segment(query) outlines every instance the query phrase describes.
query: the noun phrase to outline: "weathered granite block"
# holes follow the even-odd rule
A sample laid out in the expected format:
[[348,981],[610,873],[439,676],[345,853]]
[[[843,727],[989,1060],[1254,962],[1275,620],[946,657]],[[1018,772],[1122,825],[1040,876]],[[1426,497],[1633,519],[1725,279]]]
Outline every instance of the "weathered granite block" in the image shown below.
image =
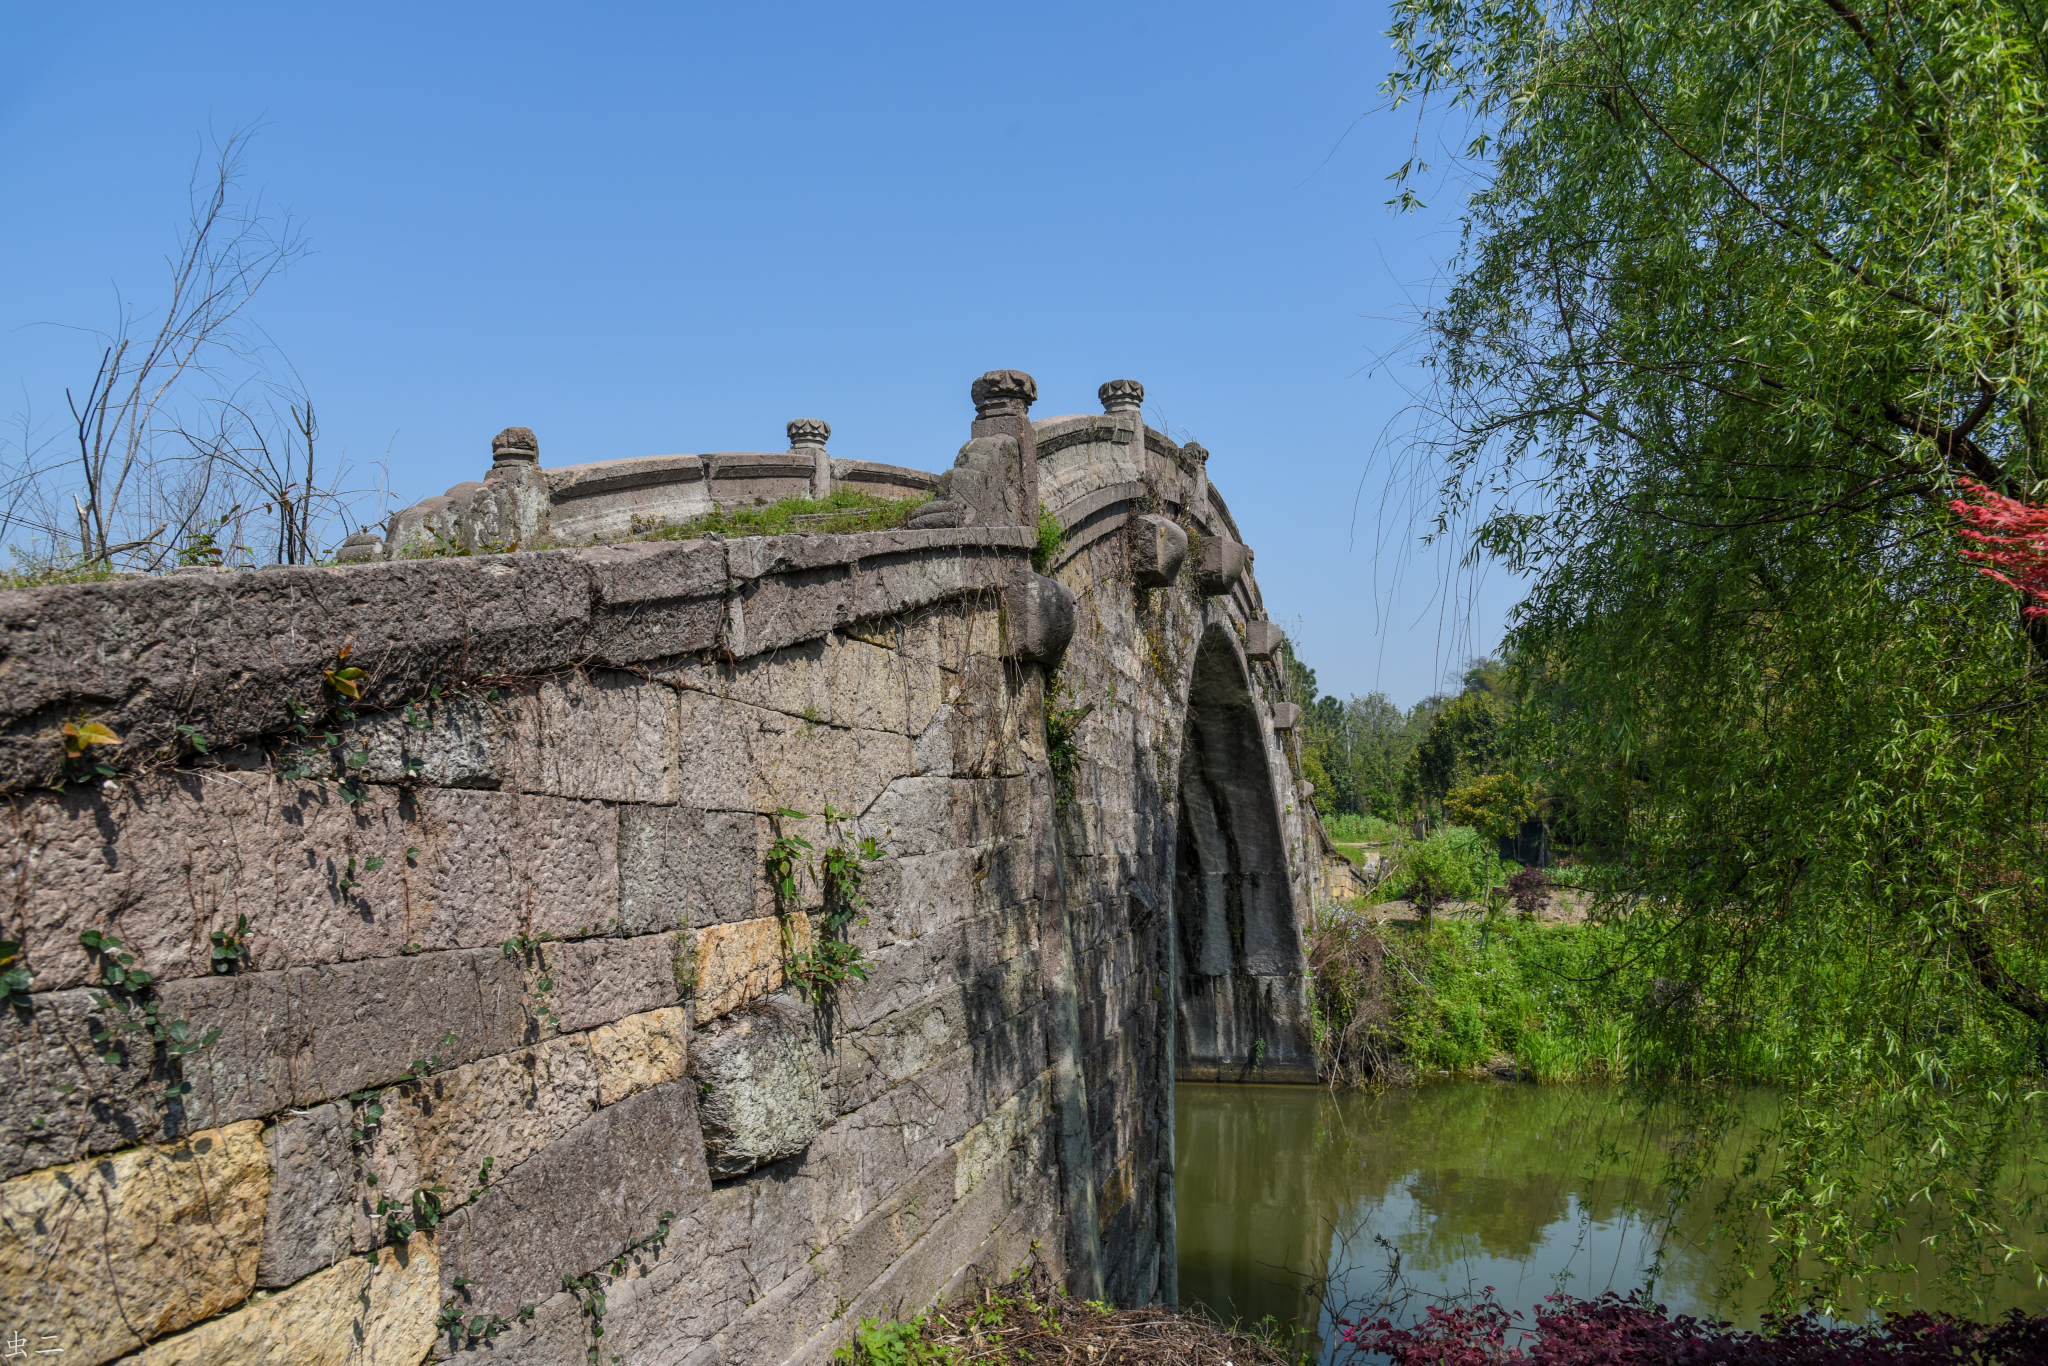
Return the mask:
[[344,1103],[329,1103],[300,1114],[288,1113],[263,1133],[270,1152],[273,1176],[256,1279],[259,1286],[273,1288],[289,1285],[338,1261],[351,1251],[351,1201],[355,1188],[350,1132],[352,1124],[351,1107]]
[[270,1165],[257,1122],[251,1121],[197,1134],[176,1145],[135,1149],[107,1158],[29,1173],[0,1184],[0,1288],[8,1330],[35,1340],[54,1334],[69,1358],[95,1365],[242,1302],[254,1288],[270,1184]]
[[625,666],[712,645],[718,640],[725,613],[726,580],[724,543],[709,540],[596,547],[578,553],[596,581],[599,603],[593,612],[584,646],[593,660]]
[[1274,622],[1263,620],[1244,622],[1243,637],[1246,657],[1256,660],[1269,660],[1278,652],[1285,639],[1284,630]]
[[[87,928],[117,935],[139,963],[162,979],[208,972],[208,931],[234,928],[236,915],[247,913],[259,937],[280,933],[301,953],[312,943],[337,958],[349,931],[345,900],[336,885],[350,856],[399,855],[405,844],[396,795],[351,809],[331,793],[303,784],[279,784],[262,771],[157,774],[135,780],[112,802],[81,792],[17,800],[17,840],[33,879],[25,907],[37,986],[46,989],[83,983],[96,975],[78,937]],[[278,916],[279,906],[319,908],[306,922]]]
[[620,930],[633,935],[725,923],[760,916],[773,908],[762,903],[772,890],[763,885],[762,871],[772,835],[765,818],[749,812],[709,811],[687,806],[625,806],[619,809]]
[[[385,1090],[379,1099],[385,1113],[365,1146],[364,1169],[378,1178],[372,1196],[439,1185],[448,1189],[450,1205],[463,1199],[478,1185],[484,1160],[493,1159],[493,1182],[573,1130],[600,1106],[600,1091],[585,1035],[571,1035],[436,1073]],[[358,1210],[358,1233],[366,1239],[374,1233],[365,1211]]]
[[725,1180],[802,1152],[833,1117],[826,1091],[826,1064],[818,1039],[818,1022],[810,1010],[791,997],[769,997],[710,1026],[700,1035],[689,1063],[690,1076],[702,1087],[701,1117],[712,1178]]
[[380,1248],[374,1261],[352,1257],[275,1296],[251,1303],[181,1334],[160,1341],[124,1361],[124,1366],[299,1366],[312,1362],[345,1361],[352,1366],[417,1366],[433,1344],[439,1287],[438,1255],[432,1236],[421,1232],[401,1247]]
[[959,1184],[956,1153],[949,1148],[940,1158],[877,1204],[870,1214],[838,1238],[833,1275],[841,1294],[850,1298],[871,1284],[953,1208]]
[[680,687],[790,715],[849,728],[902,732],[906,729],[908,694],[904,664],[893,648],[836,632],[729,664],[721,661],[688,660],[657,676]]
[[494,703],[471,691],[360,717],[347,733],[348,747],[367,751],[358,773],[373,782],[418,782],[447,787],[497,786],[501,775],[499,732],[504,724]]
[[120,1065],[105,1063],[91,1036],[109,1025],[109,1015],[94,1004],[95,993],[82,989],[35,996],[28,1017],[13,1009],[0,1011],[0,1093],[7,1098],[0,1114],[0,1177],[177,1134],[181,1114],[168,1109],[162,1093],[171,1077],[153,1067],[151,1054],[124,1047]]
[[427,949],[482,947],[520,936],[566,936],[603,932],[619,921],[618,809],[605,803],[509,793],[428,790],[415,800],[422,852],[400,873],[402,904],[384,913],[388,928],[380,948],[384,956],[412,943]]
[[997,901],[1002,887],[1000,851],[969,848],[885,860],[870,871],[865,884],[870,924],[855,931],[858,941],[871,948],[928,934],[969,914],[986,901]]
[[934,854],[955,847],[953,780],[950,776],[898,777],[882,792],[864,814],[862,827],[879,838],[890,853],[902,856]]
[[1008,598],[1010,642],[1007,654],[1052,667],[1067,650],[1067,643],[1073,639],[1073,591],[1058,580],[1050,580],[1040,573],[1028,573]]
[[629,1242],[654,1232],[664,1213],[685,1215],[710,1191],[693,1083],[686,1081],[658,1086],[600,1110],[542,1152],[512,1170],[475,1204],[457,1211],[439,1226],[443,1298],[457,1296],[456,1277],[474,1282],[460,1291],[461,1302],[511,1317],[523,1303],[538,1303],[560,1288],[563,1276],[584,1274],[618,1255]]
[[[867,980],[841,994],[834,1021],[841,1030],[859,1031],[887,1016],[946,994],[965,1000],[972,1014],[991,1027],[1023,1007],[1015,992],[1031,988],[996,987],[1020,958],[1024,980],[1036,987],[1036,960],[1029,960],[1035,928],[1029,916],[1000,910],[951,923],[915,940],[895,942],[872,952]],[[991,1017],[992,1002],[982,999],[992,991],[1005,1005]]]
[[259,771],[209,770],[138,778],[111,807],[76,795],[20,803],[21,834],[32,846],[29,940],[38,989],[90,981],[93,969],[77,938],[87,928],[113,934],[162,982],[209,972],[209,933],[248,919],[249,966],[271,969],[395,955],[409,946],[438,949],[498,944],[515,934],[567,934],[617,918],[616,811],[601,804],[498,792],[427,790],[412,796],[373,787],[367,800],[352,805],[331,788],[280,782]]
[[637,675],[606,670],[576,671],[544,679],[533,691],[514,694],[501,701],[500,763],[506,786],[523,791],[611,801],[671,804],[678,800],[678,722],[675,690]]
[[785,969],[788,958],[811,947],[814,926],[806,915],[785,917],[770,916],[704,928],[693,933],[689,969],[694,978],[695,1019],[700,1026],[748,1002],[780,989],[787,979]]
[[675,959],[681,946],[674,934],[655,934],[624,938],[598,938],[542,944],[537,951],[540,969],[554,984],[545,994],[562,1032],[581,1030],[673,1004],[683,996]]
[[1202,539],[1200,563],[1197,567],[1198,583],[1203,594],[1213,596],[1228,593],[1242,578],[1249,564],[1249,553],[1246,547],[1234,541],[1220,537],[1209,536]]
[[983,844],[1016,835],[1028,828],[1030,805],[1029,779],[1019,778],[967,780],[956,783],[953,790],[955,803],[954,823],[955,839],[961,845]]
[[609,1105],[651,1087],[679,1079],[686,1074],[691,1011],[684,1005],[629,1016],[591,1031],[587,1037],[591,1063],[597,1079],[600,1105]]
[[217,1043],[184,1059],[184,1073],[194,1089],[184,1100],[192,1123],[216,1123],[272,1113],[289,1105],[304,1106],[398,1080],[414,1061],[435,1056],[456,1065],[519,1047],[535,1027],[519,965],[495,947],[315,968],[195,979],[167,984],[160,993],[166,1018],[191,1020],[195,1034],[220,1029]]
[[681,693],[681,801],[693,806],[768,814],[787,807],[815,815],[828,806],[853,814],[862,813],[890,781],[913,771],[912,746],[908,736],[891,732],[845,729],[695,692]]
[[1129,524],[1127,550],[1133,583],[1141,587],[1159,587],[1172,584],[1178,577],[1187,557],[1189,541],[1186,532],[1169,518],[1156,515],[1134,517]]
[[342,642],[353,641],[351,660],[376,676],[370,701],[421,696],[430,682],[455,683],[468,676],[525,671],[565,663],[587,638],[593,597],[591,573],[569,551],[537,554],[405,561],[336,568],[292,567],[259,574],[172,576],[11,592],[0,598],[0,619],[10,643],[9,687],[1,701],[0,769],[10,787],[50,781],[63,751],[52,740],[54,722],[36,723],[87,696],[95,699],[95,715],[122,736],[129,753],[147,754],[179,744],[175,726],[188,723],[223,745],[284,727],[284,698],[321,706],[323,677]]
[[886,1017],[858,1031],[839,1038],[832,1088],[841,1113],[857,1109],[888,1089],[958,1051],[969,1040],[967,1009],[957,994],[950,993]]
[[1010,1097],[964,1135],[957,1146],[955,1199],[961,1199],[990,1177],[1003,1171],[1011,1155],[1040,1136],[1052,1113],[1052,1074],[1049,1070],[1034,1078],[1026,1087]]

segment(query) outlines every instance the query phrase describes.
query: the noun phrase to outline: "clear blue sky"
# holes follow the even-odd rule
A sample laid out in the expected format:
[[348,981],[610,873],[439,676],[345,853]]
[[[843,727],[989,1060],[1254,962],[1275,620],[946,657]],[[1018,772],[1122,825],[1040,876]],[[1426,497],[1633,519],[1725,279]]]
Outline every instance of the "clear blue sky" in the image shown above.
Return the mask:
[[0,218],[0,409],[54,414],[97,359],[91,338],[33,324],[108,325],[119,293],[144,306],[159,297],[192,166],[212,134],[259,122],[248,182],[304,222],[314,252],[260,297],[254,312],[316,397],[326,441],[359,465],[385,457],[401,503],[482,475],[491,434],[511,423],[534,427],[547,465],[675,451],[781,448],[788,417],[827,418],[836,455],[944,469],[967,432],[969,381],[989,367],[1028,369],[1040,384],[1039,415],[1096,410],[1095,385],[1125,375],[1148,385],[1148,420],[1200,440],[1250,544],[1266,600],[1331,693],[1384,689],[1407,705],[1498,632],[1512,593],[1502,577],[1447,602],[1435,560],[1413,557],[1396,576],[1408,514],[1379,515],[1385,472],[1371,461],[1417,374],[1376,359],[1402,342],[1457,241],[1448,195],[1421,216],[1391,216],[1385,174],[1407,156],[1417,126],[1409,113],[1369,115],[1390,59],[1382,6],[1135,5],[935,6],[11,6],[0,20],[9,76],[0,86],[0,158],[10,211]]

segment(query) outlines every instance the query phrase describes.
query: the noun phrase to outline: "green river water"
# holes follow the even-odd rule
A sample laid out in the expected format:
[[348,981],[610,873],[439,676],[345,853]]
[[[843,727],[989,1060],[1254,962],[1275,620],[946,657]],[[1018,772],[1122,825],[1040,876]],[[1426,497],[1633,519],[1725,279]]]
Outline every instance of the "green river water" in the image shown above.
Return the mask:
[[[1317,1334],[1323,1361],[1333,1360],[1333,1316],[1354,1315],[1380,1298],[1392,1255],[1412,1293],[1394,1318],[1420,1317],[1427,1299],[1492,1286],[1502,1304],[1525,1311],[1556,1289],[1584,1296],[1639,1287],[1656,1241],[1637,1210],[1657,1207],[1658,1142],[1611,1088],[1459,1082],[1377,1093],[1298,1087],[1179,1084],[1176,1095],[1176,1188],[1181,1300],[1202,1302],[1227,1317],[1272,1318]],[[1727,1291],[1727,1256],[1708,1239],[1708,1216],[1682,1214],[1668,1241],[1657,1298],[1672,1310],[1755,1325],[1768,1287],[1755,1281]],[[2048,1292],[2011,1287],[1984,1314],[2015,1305],[2036,1313],[2048,1308]],[[1934,1285],[1894,1277],[1885,1290],[1933,1302]],[[1328,1279],[1327,1301],[1313,1286]]]

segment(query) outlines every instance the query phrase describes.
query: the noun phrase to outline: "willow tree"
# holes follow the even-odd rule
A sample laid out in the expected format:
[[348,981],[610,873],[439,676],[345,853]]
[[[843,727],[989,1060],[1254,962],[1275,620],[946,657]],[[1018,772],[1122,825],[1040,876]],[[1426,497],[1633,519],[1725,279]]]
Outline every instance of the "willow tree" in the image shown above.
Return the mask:
[[[1727,1196],[1728,1230],[1785,1303],[1845,1304],[1869,1270],[1923,1237],[1964,1299],[2011,1272],[2036,1278],[2043,1232],[2031,1189],[2048,1024],[2044,883],[2048,626],[1959,555],[1951,503],[1964,479],[2026,502],[2048,499],[2039,367],[2048,328],[2042,152],[2048,143],[2048,6],[1961,0],[1861,9],[1843,0],[1396,0],[1391,96],[1470,119],[1464,247],[1427,332],[1436,440],[1418,448],[1443,469],[1441,527],[1468,529],[1474,547],[1536,577],[1510,636],[1545,778],[1618,838],[1626,876],[1606,910],[1627,928],[1628,959],[1659,979],[1641,1012],[1637,1062],[1645,1079],[1714,1085],[1760,1076],[1791,1083],[1787,1107]],[[1401,168],[1401,203],[1415,204],[1422,165]],[[1680,1153],[1679,1176],[1704,1173],[1703,1144]]]

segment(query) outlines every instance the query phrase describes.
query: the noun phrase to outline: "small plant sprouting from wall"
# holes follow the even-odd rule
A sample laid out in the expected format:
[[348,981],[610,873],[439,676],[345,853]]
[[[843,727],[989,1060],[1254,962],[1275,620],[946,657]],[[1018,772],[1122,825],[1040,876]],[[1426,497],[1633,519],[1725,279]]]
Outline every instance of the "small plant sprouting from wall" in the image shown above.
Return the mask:
[[104,1015],[104,1022],[90,1037],[105,1064],[118,1068],[135,1049],[160,1050],[172,1076],[162,1092],[167,1099],[181,1097],[193,1089],[182,1077],[182,1059],[216,1043],[222,1031],[214,1029],[196,1038],[189,1020],[163,1020],[154,991],[154,976],[140,966],[117,937],[87,930],[78,940],[92,958],[101,991],[94,994],[94,1003]]
[[34,1007],[30,991],[32,973],[26,964],[21,944],[15,941],[0,941],[0,996],[18,1011],[29,1011]]
[[1065,529],[1052,511],[1041,502],[1036,525],[1036,542],[1032,554],[1033,569],[1040,574],[1046,574],[1067,545]]
[[1056,811],[1063,812],[1070,807],[1075,796],[1078,767],[1077,738],[1080,725],[1093,710],[1093,703],[1076,708],[1059,706],[1058,699],[1063,691],[1071,701],[1071,691],[1064,686],[1058,673],[1047,677],[1045,689],[1045,718],[1048,764],[1053,782]]
[[799,836],[781,834],[779,824],[783,819],[806,820],[805,813],[784,807],[777,810],[774,817],[778,824],[777,836],[770,844],[766,865],[780,910],[786,915],[798,907],[797,878],[814,846]]
[[[787,976],[815,1001],[822,1002],[851,981],[867,979],[869,965],[863,950],[846,938],[853,925],[868,923],[860,909],[867,903],[863,888],[867,865],[886,856],[876,840],[851,831],[852,815],[827,806],[822,813],[827,833],[826,847],[820,852],[800,837],[780,836],[771,844],[768,866],[784,914],[801,913],[796,908],[798,871],[808,865],[820,883],[824,909],[816,943],[799,953],[786,929],[784,946]],[[804,813],[785,808],[778,811],[778,818],[805,819]],[[807,862],[805,856],[816,852],[815,860]]]
[[546,971],[540,956],[540,946],[555,939],[553,935],[543,933],[537,936],[516,935],[504,943],[503,952],[507,957],[520,960],[534,998],[535,1023],[541,1036],[560,1032],[560,1018],[553,1009],[550,995],[556,984]]
[[699,969],[695,950],[687,930],[675,932],[671,954],[671,965],[679,996],[693,995],[698,985]]
[[250,927],[247,914],[239,914],[233,930],[214,930],[209,934],[211,970],[216,974],[232,974],[245,965],[249,954],[248,938]]
[[60,791],[68,785],[88,785],[113,782],[116,777],[115,769],[108,763],[92,756],[92,748],[103,746],[120,746],[122,739],[106,725],[96,722],[66,722],[61,729],[65,757],[56,787]]
[[[590,1339],[586,1359],[595,1364],[602,1360],[603,1320],[607,1310],[607,1286],[625,1273],[627,1259],[645,1251],[661,1252],[677,1214],[664,1210],[654,1231],[630,1243],[604,1268],[582,1276],[563,1276],[563,1289],[579,1301]],[[530,1317],[530,1309],[522,1312],[522,1317]],[[614,1355],[611,1360],[617,1363],[621,1358]]]

